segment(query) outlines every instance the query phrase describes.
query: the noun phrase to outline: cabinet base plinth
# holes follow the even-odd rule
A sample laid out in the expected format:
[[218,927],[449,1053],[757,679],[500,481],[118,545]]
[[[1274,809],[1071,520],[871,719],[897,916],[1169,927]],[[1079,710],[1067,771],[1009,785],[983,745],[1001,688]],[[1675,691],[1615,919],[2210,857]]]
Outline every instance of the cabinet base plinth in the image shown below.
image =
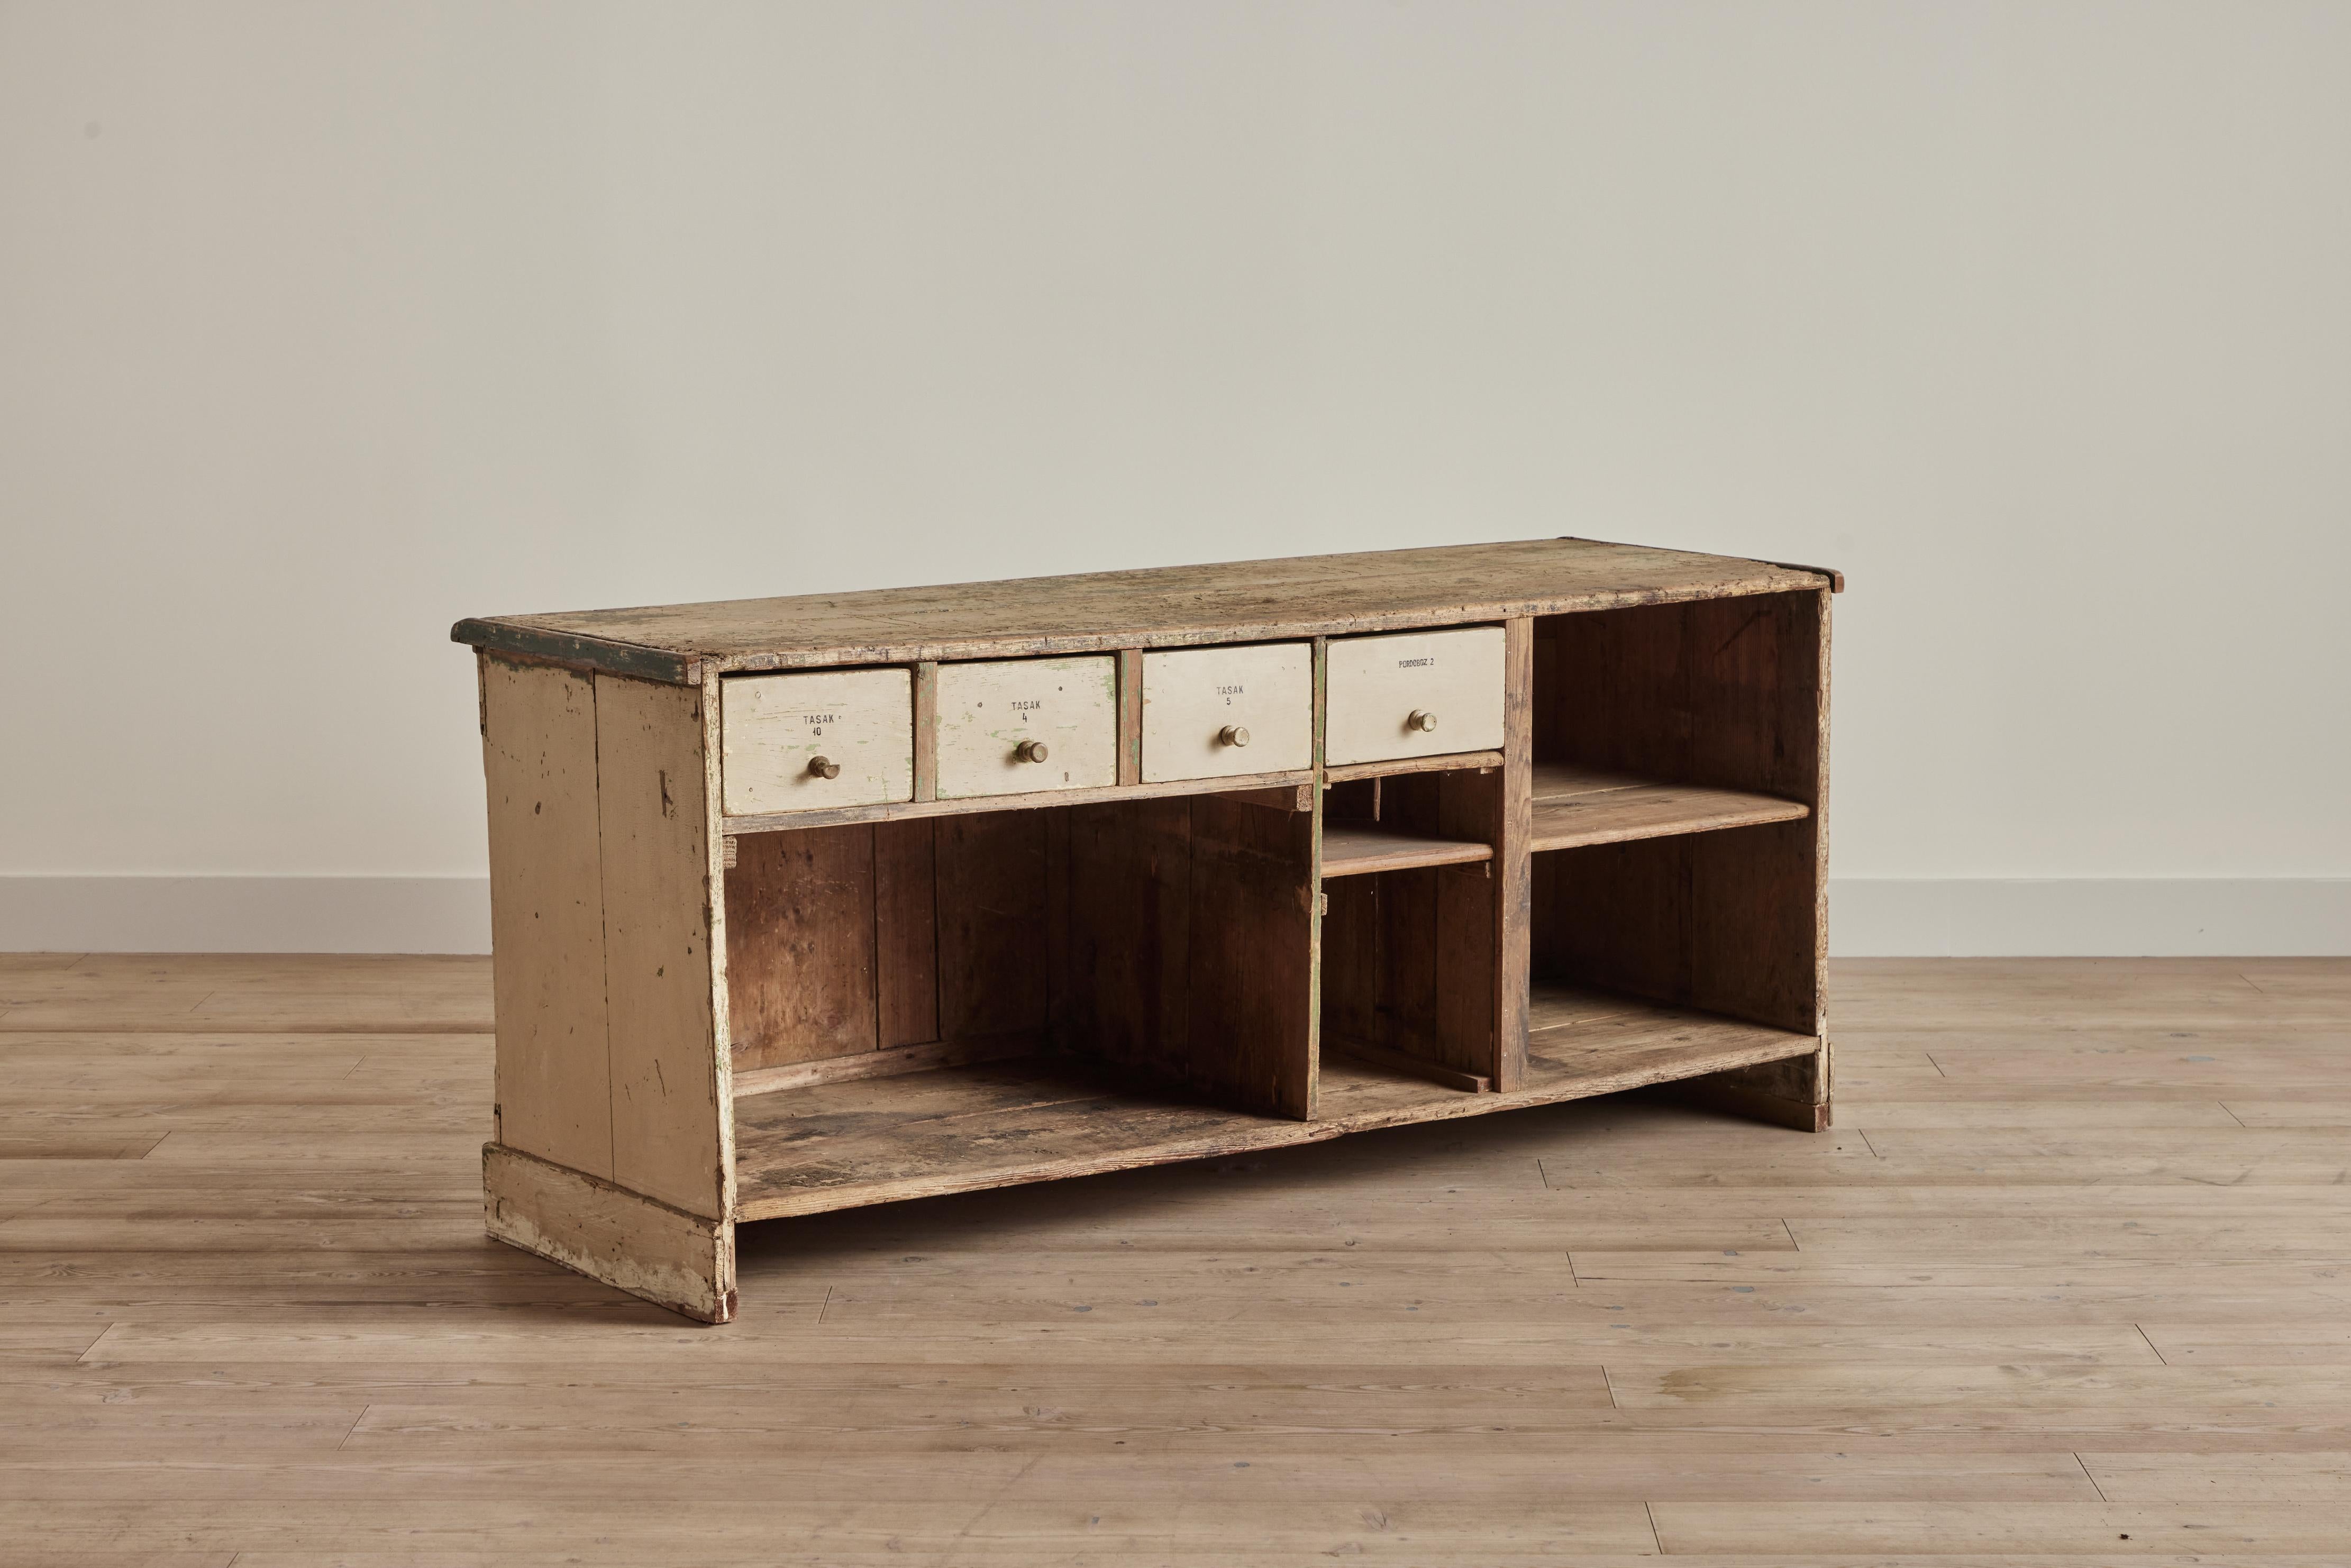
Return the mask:
[[1760,1065],[1708,1074],[1672,1085],[1675,1096],[1691,1104],[1808,1132],[1824,1132],[1832,1124],[1826,1048],[1817,1053]]
[[494,1143],[483,1149],[486,1228],[491,1237],[705,1323],[728,1322],[736,1313],[734,1227],[730,1221],[696,1217],[600,1179]]

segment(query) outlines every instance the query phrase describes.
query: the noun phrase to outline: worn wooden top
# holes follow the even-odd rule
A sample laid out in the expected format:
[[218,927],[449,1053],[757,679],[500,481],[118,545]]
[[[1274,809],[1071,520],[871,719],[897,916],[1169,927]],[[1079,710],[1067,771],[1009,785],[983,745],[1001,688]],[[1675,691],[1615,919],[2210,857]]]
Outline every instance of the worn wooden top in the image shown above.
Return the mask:
[[724,672],[1165,646],[1390,630],[1627,605],[1843,586],[1828,570],[1571,538],[1116,571],[984,582],[460,621],[451,634],[459,643],[660,680],[695,682],[706,660]]

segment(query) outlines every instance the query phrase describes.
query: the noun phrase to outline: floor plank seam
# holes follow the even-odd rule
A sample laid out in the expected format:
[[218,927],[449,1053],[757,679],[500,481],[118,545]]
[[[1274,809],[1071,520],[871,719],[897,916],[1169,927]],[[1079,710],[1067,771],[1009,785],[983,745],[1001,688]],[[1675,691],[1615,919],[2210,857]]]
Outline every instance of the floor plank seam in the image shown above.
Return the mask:
[[1666,1554],[1663,1548],[1661,1536],[1655,1520],[1653,1504],[1645,1500],[1644,1505],[1646,1516],[1652,1533],[1653,1544],[1656,1555],[1662,1556]]
[[2157,1354],[2158,1362],[2168,1367],[2169,1363],[2141,1325],[2135,1322],[2133,1326],[2153,1353]]
[[2225,1102],[2215,1102],[2224,1113],[2229,1115],[2241,1127],[2251,1129]]
[[351,1437],[372,1406],[369,1404],[364,1405],[342,1439],[338,1443],[337,1452],[343,1451]]
[[2073,1455],[2085,1476],[2089,1481],[2102,1504],[2107,1504],[2109,1500],[2105,1494],[2095,1475],[2089,1469],[2077,1450]]

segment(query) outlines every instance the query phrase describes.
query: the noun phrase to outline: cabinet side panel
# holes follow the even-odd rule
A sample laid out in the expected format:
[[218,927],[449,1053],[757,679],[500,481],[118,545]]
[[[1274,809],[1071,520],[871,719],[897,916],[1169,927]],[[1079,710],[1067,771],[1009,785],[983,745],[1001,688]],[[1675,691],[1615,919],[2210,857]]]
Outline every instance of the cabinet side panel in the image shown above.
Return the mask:
[[697,1215],[721,1219],[726,1215],[716,1029],[712,1002],[712,933],[701,690],[600,674],[595,677],[612,1130],[612,1179],[621,1186]]
[[1688,1000],[1698,1007],[1792,1030],[1813,1033],[1819,1029],[1818,863],[1814,822],[1808,820],[1689,836],[1687,841],[1691,901],[1687,913],[1693,962],[1687,988]]
[[1823,802],[1823,593],[1811,591],[1727,600],[1687,607],[1694,776],[1762,790],[1815,807],[1815,815],[1802,821],[1694,836],[1688,841],[1694,952],[1698,957],[1688,988],[1696,1005],[1778,1027],[1813,1033],[1820,1026],[1822,865],[1819,808]]
[[1829,874],[1829,795],[1832,664],[1833,590],[1823,590],[1813,596],[1817,607],[1815,754],[1813,809],[1813,964],[1816,1028],[1824,1036],[1818,1075],[1823,1105],[1828,1103],[1832,1085],[1829,1045],[1826,1039],[1829,1009],[1827,959],[1830,933],[1826,883]]
[[735,1066],[754,1069],[872,1051],[878,1044],[874,943],[876,935],[875,828],[852,824],[737,836],[736,867],[726,873],[729,1018]]
[[1818,593],[1789,593],[1703,602],[1683,608],[1684,635],[1688,646],[1683,663],[1689,683],[1686,702],[1693,716],[1688,779],[1754,789],[1812,805],[1818,804],[1821,755],[1821,627],[1823,596]]
[[564,668],[511,664],[486,653],[481,659],[482,708],[491,874],[496,1046],[496,1089],[500,1142],[557,1164],[609,1180],[613,1171],[597,774],[597,718],[592,677]]

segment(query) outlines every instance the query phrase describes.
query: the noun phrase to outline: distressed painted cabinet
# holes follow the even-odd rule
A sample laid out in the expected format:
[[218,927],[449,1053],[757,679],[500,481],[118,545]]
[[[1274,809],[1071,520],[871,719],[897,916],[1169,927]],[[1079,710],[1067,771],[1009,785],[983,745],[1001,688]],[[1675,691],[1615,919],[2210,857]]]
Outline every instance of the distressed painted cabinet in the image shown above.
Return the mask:
[[738,1223],[1255,1149],[1674,1082],[1704,1101],[1811,1131],[1828,1124],[1831,1089],[1822,986],[1830,571],[1570,538],[941,587],[463,621],[453,636],[477,650],[493,881],[497,1129],[484,1161],[491,1234],[700,1320],[732,1316]]

